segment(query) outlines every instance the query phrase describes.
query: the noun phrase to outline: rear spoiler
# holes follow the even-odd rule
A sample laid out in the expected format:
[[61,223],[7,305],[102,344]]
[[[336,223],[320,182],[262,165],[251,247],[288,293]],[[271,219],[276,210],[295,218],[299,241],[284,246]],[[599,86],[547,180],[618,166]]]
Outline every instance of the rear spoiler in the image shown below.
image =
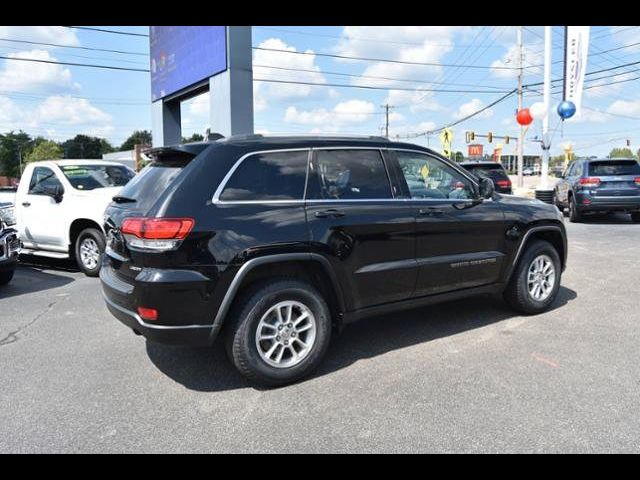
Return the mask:
[[208,147],[211,143],[201,142],[194,143],[184,144],[178,145],[145,149],[143,152],[146,155],[156,159],[161,159],[162,157],[180,155],[195,157]]

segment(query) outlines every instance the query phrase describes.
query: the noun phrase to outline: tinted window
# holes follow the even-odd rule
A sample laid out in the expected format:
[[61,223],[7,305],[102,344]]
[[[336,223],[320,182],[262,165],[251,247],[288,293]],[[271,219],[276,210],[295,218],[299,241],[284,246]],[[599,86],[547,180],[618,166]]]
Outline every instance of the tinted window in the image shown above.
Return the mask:
[[598,176],[636,175],[640,175],[640,164],[635,161],[608,161],[606,162],[591,162],[589,165],[589,175]]
[[465,169],[477,177],[483,176],[487,177],[491,179],[504,179],[508,178],[506,173],[503,167],[499,164],[493,165],[488,165],[464,165]]
[[224,201],[235,201],[298,200],[303,199],[308,157],[308,151],[297,151],[295,152],[288,152],[257,154],[246,158],[235,171],[227,183],[219,198]]
[[133,171],[123,166],[87,165],[66,165],[60,167],[64,175],[75,189],[82,190],[92,190],[102,188],[125,186],[135,175]]
[[145,210],[153,206],[163,193],[171,184],[193,157],[193,155],[183,154],[179,153],[174,155],[167,156],[157,159],[147,166],[124,187],[119,194],[119,196],[129,198],[136,201],[136,207]]
[[383,160],[378,150],[318,150],[312,168],[307,197],[311,199],[383,199],[392,198],[390,184]]
[[29,194],[38,195],[42,195],[52,191],[54,188],[58,187],[62,190],[62,185],[52,170],[46,167],[35,167],[33,173],[29,188]]
[[465,199],[473,198],[473,190],[471,182],[456,170],[442,162],[428,155],[418,153],[397,151],[398,160],[412,198]]

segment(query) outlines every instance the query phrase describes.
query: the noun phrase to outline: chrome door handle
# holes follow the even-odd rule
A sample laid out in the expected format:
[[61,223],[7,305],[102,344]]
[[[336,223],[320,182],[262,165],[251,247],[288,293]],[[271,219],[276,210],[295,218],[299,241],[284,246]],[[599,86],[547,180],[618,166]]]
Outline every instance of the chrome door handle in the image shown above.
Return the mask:
[[420,209],[418,213],[421,216],[438,216],[444,214],[444,211],[440,209],[431,207],[430,208]]
[[28,202],[24,202],[23,201],[22,206],[26,207],[30,207],[31,205],[32,204]]
[[336,218],[345,216],[345,213],[335,209],[330,209],[328,210],[320,211],[316,211],[314,215],[318,218],[323,218],[332,217]]

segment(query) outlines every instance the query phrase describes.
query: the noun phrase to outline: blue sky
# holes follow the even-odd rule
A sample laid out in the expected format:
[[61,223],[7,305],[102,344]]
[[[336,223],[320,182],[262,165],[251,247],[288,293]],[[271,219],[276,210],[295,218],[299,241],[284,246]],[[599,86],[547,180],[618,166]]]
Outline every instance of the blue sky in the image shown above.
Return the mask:
[[[485,106],[516,86],[516,27],[502,26],[474,27],[253,27],[253,46],[310,53],[306,55],[254,50],[254,78],[302,81],[312,83],[376,86],[377,90],[338,87],[254,82],[255,129],[267,133],[334,133],[380,134],[384,121],[382,104],[392,104],[390,134],[402,137],[437,128]],[[149,73],[0,60],[0,132],[19,129],[61,141],[80,132],[104,136],[117,146],[135,129],[151,129]],[[571,141],[578,155],[605,155],[615,146],[625,146],[628,138],[634,150],[640,149],[640,139],[636,127],[640,117],[640,84],[635,80],[637,65],[592,76],[585,90],[582,115],[561,125],[554,111],[549,124],[554,131],[551,154],[561,153],[563,145]],[[0,27],[0,55],[148,69],[148,38],[58,27]],[[592,27],[588,72],[640,61],[640,27],[597,27]],[[454,128],[454,149],[465,151],[464,131],[516,136],[519,130],[515,120],[516,100],[514,96]],[[526,84],[542,81],[543,27],[524,27]],[[208,126],[208,102],[204,96],[183,104],[183,134],[203,133]],[[553,78],[562,77],[563,28],[553,27]],[[17,40],[135,52],[140,55],[122,54],[21,43]],[[321,57],[317,53],[427,63],[431,66]],[[535,122],[526,137],[525,154],[538,154],[541,148],[532,139],[541,132],[540,122]],[[147,26],[107,26],[99,28],[146,34]],[[409,141],[438,147],[437,137],[418,137]],[[424,92],[432,88],[473,90],[477,93]],[[537,92],[527,92],[523,105],[542,100]],[[515,153],[515,141],[504,147],[503,154]],[[485,152],[494,147],[486,144]]]

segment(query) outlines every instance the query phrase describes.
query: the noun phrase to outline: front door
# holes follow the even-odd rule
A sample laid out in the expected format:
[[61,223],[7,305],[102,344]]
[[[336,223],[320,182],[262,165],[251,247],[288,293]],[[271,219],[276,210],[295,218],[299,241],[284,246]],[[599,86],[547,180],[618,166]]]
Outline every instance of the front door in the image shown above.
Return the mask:
[[64,198],[59,203],[50,195],[58,186],[62,191],[62,183],[53,170],[47,167],[35,167],[30,181],[28,193],[22,201],[20,208],[22,213],[21,220],[19,227],[21,239],[27,247],[38,248],[51,248],[58,249],[67,247],[64,243],[65,238],[63,213],[64,203]]
[[413,207],[400,200],[396,200],[381,151],[374,149],[317,149],[314,153],[310,168],[306,200],[306,211],[313,251],[321,253],[332,262],[351,310],[407,299],[411,297],[416,283],[417,269],[415,258],[415,221]]
[[396,151],[397,167],[406,183],[406,190],[413,206],[416,220],[416,257],[419,268],[418,280],[414,296],[422,296],[490,284],[498,281],[504,259],[506,225],[503,212],[497,201],[476,199],[477,189],[468,176],[435,156],[413,151]]

